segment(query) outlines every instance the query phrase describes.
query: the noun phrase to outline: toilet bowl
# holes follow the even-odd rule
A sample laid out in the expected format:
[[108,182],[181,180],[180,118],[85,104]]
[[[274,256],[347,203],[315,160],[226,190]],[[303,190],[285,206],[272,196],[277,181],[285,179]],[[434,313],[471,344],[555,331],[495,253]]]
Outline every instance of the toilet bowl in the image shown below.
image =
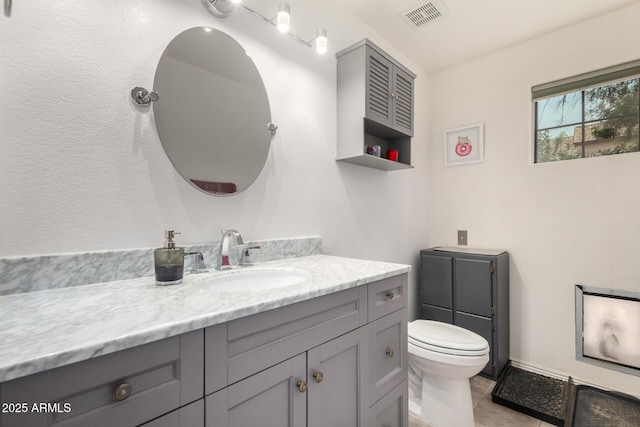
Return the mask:
[[416,320],[408,323],[409,395],[409,411],[415,416],[435,427],[474,427],[474,422],[469,379],[481,371],[489,360],[489,344],[484,338],[470,331],[454,325],[430,320]]

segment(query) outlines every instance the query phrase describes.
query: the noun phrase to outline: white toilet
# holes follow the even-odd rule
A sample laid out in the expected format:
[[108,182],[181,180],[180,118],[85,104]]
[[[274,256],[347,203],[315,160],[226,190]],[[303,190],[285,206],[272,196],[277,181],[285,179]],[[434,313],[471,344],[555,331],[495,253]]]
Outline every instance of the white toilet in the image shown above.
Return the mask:
[[469,379],[481,371],[489,360],[489,344],[484,338],[470,331],[454,325],[430,320],[416,320],[408,323],[409,395],[409,412],[435,427],[474,427],[474,420]]

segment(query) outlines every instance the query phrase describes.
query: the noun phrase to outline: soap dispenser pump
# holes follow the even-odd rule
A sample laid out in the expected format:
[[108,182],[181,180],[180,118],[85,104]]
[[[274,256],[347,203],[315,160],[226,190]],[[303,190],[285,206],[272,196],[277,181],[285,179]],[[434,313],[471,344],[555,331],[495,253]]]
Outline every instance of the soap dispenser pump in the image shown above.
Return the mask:
[[171,229],[165,231],[165,243],[163,248],[159,248],[154,251],[155,275],[157,285],[170,285],[179,284],[183,282],[184,262],[184,249],[180,247],[176,248],[174,240],[175,234],[181,234]]

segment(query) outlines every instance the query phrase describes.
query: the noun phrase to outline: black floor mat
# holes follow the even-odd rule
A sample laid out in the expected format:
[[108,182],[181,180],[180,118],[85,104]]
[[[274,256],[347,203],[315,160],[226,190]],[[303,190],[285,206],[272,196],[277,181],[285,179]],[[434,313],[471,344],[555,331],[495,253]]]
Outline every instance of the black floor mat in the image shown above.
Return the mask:
[[614,392],[610,392],[587,386],[580,385],[575,387],[575,396],[573,400],[573,406],[568,424],[571,427],[640,427],[640,400],[635,398]]
[[492,393],[493,402],[501,404],[510,408],[558,426],[564,425],[569,382],[556,379],[516,368],[508,364],[502,373]]

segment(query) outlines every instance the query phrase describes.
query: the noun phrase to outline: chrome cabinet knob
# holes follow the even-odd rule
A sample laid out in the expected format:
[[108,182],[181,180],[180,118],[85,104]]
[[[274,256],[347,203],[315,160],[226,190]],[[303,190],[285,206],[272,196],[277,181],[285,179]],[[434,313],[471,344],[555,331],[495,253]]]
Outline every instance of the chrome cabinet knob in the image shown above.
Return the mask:
[[394,357],[394,353],[393,349],[389,348],[387,348],[386,351],[386,355],[390,358]]
[[393,291],[389,291],[386,293],[386,297],[388,300],[392,300],[394,297],[394,293]]
[[298,390],[302,393],[306,392],[307,388],[307,383],[304,381],[298,381],[297,384]]
[[321,383],[324,377],[323,373],[321,372],[315,372],[313,375],[314,378],[317,383]]
[[130,384],[125,382],[115,387],[112,393],[113,398],[117,401],[122,401],[128,398],[132,392],[132,388]]

